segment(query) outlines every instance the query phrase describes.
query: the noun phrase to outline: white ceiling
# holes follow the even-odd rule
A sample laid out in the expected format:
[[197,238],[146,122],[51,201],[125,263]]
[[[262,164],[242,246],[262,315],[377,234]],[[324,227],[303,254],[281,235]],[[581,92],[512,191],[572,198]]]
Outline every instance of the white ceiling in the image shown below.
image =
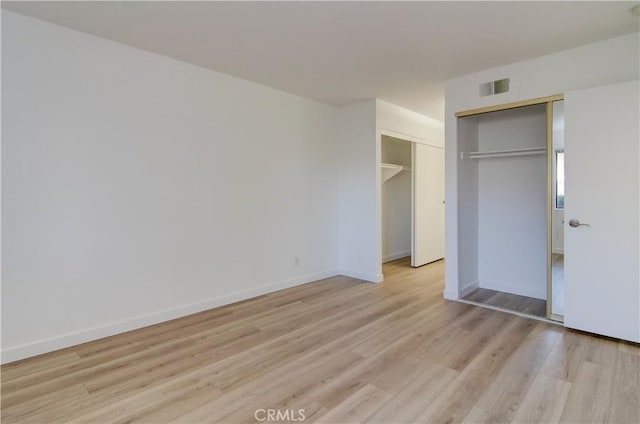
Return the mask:
[[264,2],[3,2],[1,7],[82,31],[332,104],[342,104],[375,97],[436,118],[443,117],[443,84],[446,79],[638,31],[640,22],[629,11],[637,2]]

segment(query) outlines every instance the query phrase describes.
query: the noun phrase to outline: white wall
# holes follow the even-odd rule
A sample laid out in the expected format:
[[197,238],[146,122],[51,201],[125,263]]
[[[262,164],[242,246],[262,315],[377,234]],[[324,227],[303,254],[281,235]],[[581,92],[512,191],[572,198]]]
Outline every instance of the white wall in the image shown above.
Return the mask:
[[[239,79],[2,10],[2,338],[3,362],[176,317],[226,303],[335,274],[338,267],[338,171],[334,108]],[[375,210],[375,186],[361,188],[376,179],[374,101],[368,105],[369,129],[363,129],[363,143],[370,143],[369,166],[348,167],[368,180],[347,179],[341,194],[356,193],[371,212]],[[375,257],[375,219],[363,226],[371,237],[354,242]],[[350,233],[343,227],[343,244]],[[356,144],[352,155],[360,155]]]
[[444,123],[435,119],[414,112],[378,99],[376,101],[376,125],[379,132],[385,135],[391,136],[406,140],[428,144],[440,147],[444,147]]
[[375,100],[369,100],[341,107],[336,111],[336,138],[338,145],[334,153],[335,162],[340,165],[339,184],[340,208],[339,231],[340,273],[349,276],[373,282],[383,281],[379,268],[379,253],[377,239],[378,230],[376,218],[376,178],[379,171],[376,167],[375,130]]
[[[512,158],[484,159],[478,160],[478,231],[479,287],[542,299],[546,299],[547,281],[547,192],[546,155],[537,155]],[[546,147],[546,105],[528,107],[480,115],[478,129],[478,147],[480,151],[487,151],[513,148]]]
[[[458,124],[455,116],[456,112],[484,106],[495,105],[561,93],[574,89],[592,87],[605,84],[630,80],[638,78],[640,62],[640,42],[636,33],[529,60],[476,73],[447,81],[445,88],[446,178],[446,280],[445,297],[457,300],[464,282],[460,277],[468,264],[461,261],[458,250],[468,241],[459,239],[458,168]],[[510,92],[494,96],[479,97],[478,84],[503,78],[511,78]]]
[[[461,160],[459,164],[459,181],[456,201],[458,202],[460,214],[454,217],[460,236],[464,241],[457,246],[456,254],[460,263],[465,264],[460,270],[460,291],[465,294],[479,287],[479,256],[478,252],[479,240],[479,209],[479,177],[479,160]],[[456,157],[460,157],[461,152],[478,151],[479,117],[471,116],[458,121],[458,131],[461,142],[457,146]],[[449,225],[445,216],[445,269],[449,260],[447,256],[449,251],[450,243],[447,239],[446,231]],[[449,151],[445,150],[445,188],[447,183],[446,178],[447,165],[446,158]],[[446,199],[445,212],[447,212],[450,199]]]
[[[383,263],[411,255],[411,207],[412,203],[411,172],[403,171],[382,184],[382,248]],[[383,163],[391,163],[411,167],[411,142],[393,138],[383,135],[381,149],[381,159]]]

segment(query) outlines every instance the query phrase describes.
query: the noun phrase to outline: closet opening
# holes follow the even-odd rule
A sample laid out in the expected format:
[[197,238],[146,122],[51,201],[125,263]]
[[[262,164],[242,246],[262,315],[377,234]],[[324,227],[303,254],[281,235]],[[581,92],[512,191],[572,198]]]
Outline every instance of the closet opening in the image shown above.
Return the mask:
[[382,262],[386,263],[411,256],[412,235],[411,215],[412,191],[411,170],[412,156],[411,142],[387,136],[382,136],[381,153],[381,177],[382,185],[381,189],[382,203]]
[[548,155],[551,129],[549,116],[550,102],[539,103],[482,112],[458,117],[458,194],[459,224],[461,299],[471,303],[549,319],[548,298],[550,277],[549,266],[549,170]]
[[444,148],[412,140],[407,140],[383,134],[381,138],[381,186],[382,263],[404,268],[417,267],[440,260],[444,257]]

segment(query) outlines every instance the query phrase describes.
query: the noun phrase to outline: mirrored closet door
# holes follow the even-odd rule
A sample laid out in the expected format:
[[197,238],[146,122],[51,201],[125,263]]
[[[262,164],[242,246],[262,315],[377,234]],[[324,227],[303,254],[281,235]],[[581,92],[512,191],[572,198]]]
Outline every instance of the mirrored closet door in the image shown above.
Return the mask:
[[564,238],[565,217],[564,212],[565,182],[564,118],[564,101],[560,100],[550,103],[551,127],[549,157],[548,157],[550,172],[550,197],[549,201],[550,217],[550,261],[548,304],[548,317],[555,320],[562,320],[564,315],[564,251],[565,247]]

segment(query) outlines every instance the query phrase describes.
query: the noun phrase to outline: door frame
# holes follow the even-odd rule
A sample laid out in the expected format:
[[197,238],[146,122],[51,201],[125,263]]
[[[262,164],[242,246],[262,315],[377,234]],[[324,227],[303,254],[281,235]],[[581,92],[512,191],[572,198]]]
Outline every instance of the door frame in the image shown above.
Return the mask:
[[[410,203],[411,213],[411,266],[413,266],[414,250],[415,243],[414,240],[414,223],[415,219],[414,214],[414,173],[415,166],[414,162],[415,150],[415,144],[420,144],[438,148],[444,150],[442,145],[427,139],[387,129],[379,129],[377,136],[379,148],[381,150],[382,137],[385,136],[391,137],[411,143],[411,205]],[[381,193],[379,193],[379,209],[378,228],[380,244],[379,245],[380,249],[379,250],[380,266],[382,266],[382,232],[381,203]],[[377,167],[380,168],[381,160],[381,152],[378,156]],[[381,184],[378,184],[378,190],[381,190]]]
[[525,100],[467,110],[454,113],[456,118],[460,118],[470,116],[493,112],[500,111],[541,104],[546,104],[547,160],[547,263],[547,286],[546,315],[547,319],[563,323],[564,317],[551,313],[552,295],[552,211],[553,205],[552,192],[552,178],[553,126],[553,101],[564,100],[564,93],[557,94]]
[[547,250],[547,297],[546,310],[547,318],[555,321],[564,322],[564,317],[553,313],[552,311],[553,297],[553,283],[552,279],[553,271],[553,211],[555,207],[555,200],[553,195],[554,191],[553,170],[553,165],[555,152],[553,146],[553,105],[554,101],[564,100],[564,95],[562,98],[547,102],[546,108],[547,120],[547,180],[548,184],[547,191],[547,199],[548,203],[547,208],[547,240],[548,245]]

